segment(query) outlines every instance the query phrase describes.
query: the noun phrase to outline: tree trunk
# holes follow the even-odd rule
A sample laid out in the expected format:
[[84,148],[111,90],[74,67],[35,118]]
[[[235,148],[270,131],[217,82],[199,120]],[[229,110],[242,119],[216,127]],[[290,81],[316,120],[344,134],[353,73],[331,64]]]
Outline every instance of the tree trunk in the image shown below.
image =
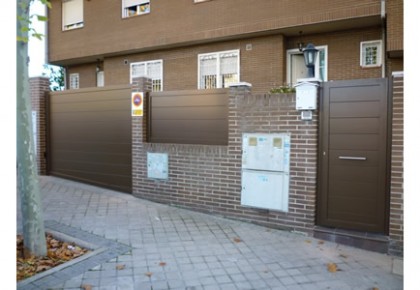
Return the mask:
[[[17,77],[16,81],[17,87],[16,103],[17,107],[17,129],[16,133],[17,137],[17,177],[18,193],[20,194],[23,228],[24,246],[27,254],[38,256],[45,256],[47,252],[45,234],[44,223],[42,213],[42,207],[38,182],[38,178],[32,128],[30,95],[28,69],[28,43],[24,41],[17,41],[17,65],[16,69],[17,73]],[[17,0],[17,16],[29,20],[29,10],[30,0]],[[17,19],[17,34],[21,37],[28,39],[28,32],[21,28],[29,25],[24,21]]]

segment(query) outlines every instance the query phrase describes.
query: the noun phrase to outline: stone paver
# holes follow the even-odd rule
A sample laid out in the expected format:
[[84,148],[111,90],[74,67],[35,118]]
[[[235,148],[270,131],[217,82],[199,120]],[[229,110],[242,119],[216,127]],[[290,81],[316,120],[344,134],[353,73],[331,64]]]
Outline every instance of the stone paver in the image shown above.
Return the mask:
[[[392,273],[393,257],[327,242],[297,234],[268,228],[150,202],[136,198],[131,195],[43,175],[40,179],[40,185],[43,196],[44,214],[45,220],[86,233],[94,237],[108,240],[114,246],[106,248],[116,255],[105,260],[97,259],[96,264],[91,265],[81,273],[74,272],[72,277],[67,276],[52,287],[44,285],[34,289],[79,289],[83,285],[91,285],[93,289],[187,289],[191,290],[208,289],[367,289],[373,288],[398,290],[403,289],[403,277]],[[335,263],[340,271],[332,273],[327,270],[327,263]],[[18,209],[17,225],[20,232],[20,218]],[[117,245],[121,247],[113,252],[109,249]],[[80,267],[76,263],[73,267]]]

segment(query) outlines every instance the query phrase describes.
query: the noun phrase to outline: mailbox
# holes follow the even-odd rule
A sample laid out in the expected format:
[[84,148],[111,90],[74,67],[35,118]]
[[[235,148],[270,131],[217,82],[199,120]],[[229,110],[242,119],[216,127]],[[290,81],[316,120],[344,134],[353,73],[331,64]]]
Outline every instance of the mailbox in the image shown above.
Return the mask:
[[318,89],[319,85],[315,83],[309,82],[301,82],[296,85],[296,110],[316,110],[317,108],[317,103]]

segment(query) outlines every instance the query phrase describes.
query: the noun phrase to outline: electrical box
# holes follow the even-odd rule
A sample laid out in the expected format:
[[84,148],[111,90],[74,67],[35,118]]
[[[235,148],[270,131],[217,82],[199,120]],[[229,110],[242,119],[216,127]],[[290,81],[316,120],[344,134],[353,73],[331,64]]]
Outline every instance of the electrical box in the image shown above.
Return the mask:
[[301,82],[303,83],[299,83],[295,86],[296,88],[296,110],[316,110],[317,108],[318,84],[309,82]]
[[168,154],[166,153],[157,153],[147,152],[147,176],[148,178],[157,179],[162,179],[167,180],[168,178]]

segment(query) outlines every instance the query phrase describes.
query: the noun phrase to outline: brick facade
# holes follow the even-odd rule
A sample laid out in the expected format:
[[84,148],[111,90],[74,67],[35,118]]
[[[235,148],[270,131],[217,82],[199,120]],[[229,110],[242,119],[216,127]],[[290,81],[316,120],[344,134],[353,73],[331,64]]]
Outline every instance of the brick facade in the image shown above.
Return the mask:
[[38,174],[45,175],[47,170],[46,151],[47,142],[46,135],[46,102],[47,94],[50,90],[49,86],[50,83],[48,78],[40,77],[30,78],[30,88],[32,111],[36,112],[37,116],[35,125],[37,130],[36,147],[37,164],[38,168]]
[[[192,90],[197,89],[198,69],[198,55],[204,53],[238,49],[240,53],[240,81],[253,83],[253,93],[266,94],[271,88],[284,85],[287,81],[287,69],[286,50],[291,49],[296,49],[299,41],[306,43],[312,42],[316,45],[328,46],[328,80],[360,79],[365,78],[382,78],[382,67],[366,68],[360,68],[360,41],[381,40],[381,27],[371,27],[371,28],[330,33],[287,38],[282,35],[276,35],[221,42],[211,44],[190,46],[167,50],[163,50],[105,58],[103,62],[105,75],[105,85],[115,85],[126,84],[130,82],[130,63],[160,59],[163,59],[163,90],[167,91],[180,90]],[[68,73],[76,72],[80,73],[80,87],[96,87],[95,63],[69,67]],[[251,49],[246,49],[247,45],[251,45]]]

